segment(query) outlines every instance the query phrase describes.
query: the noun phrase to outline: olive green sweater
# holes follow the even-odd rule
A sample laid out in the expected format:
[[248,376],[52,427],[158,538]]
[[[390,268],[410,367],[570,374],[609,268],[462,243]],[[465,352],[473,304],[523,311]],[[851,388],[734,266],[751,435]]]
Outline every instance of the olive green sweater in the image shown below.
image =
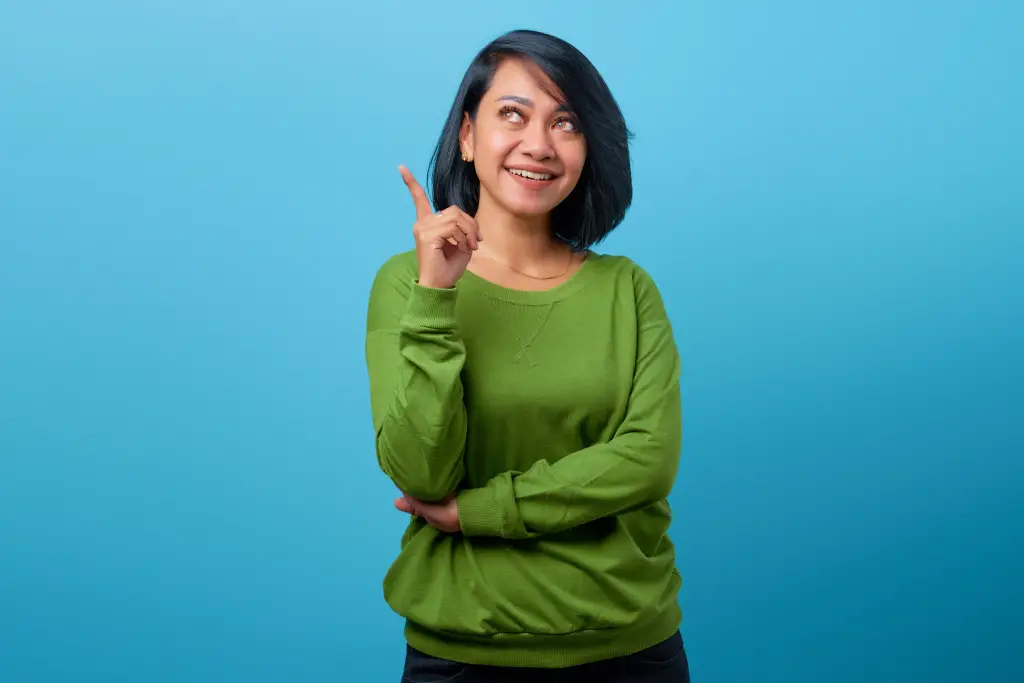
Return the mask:
[[406,622],[406,639],[413,647],[435,656],[467,663],[533,667],[564,667],[629,654],[666,639],[680,626],[679,577],[669,536],[670,511],[667,499],[676,475],[681,447],[680,365],[672,330],[657,288],[647,273],[627,258],[592,254],[567,282],[542,292],[505,289],[467,271],[452,290],[420,287],[415,253],[392,256],[378,271],[370,295],[366,347],[378,463],[398,488],[423,500],[438,500],[456,491],[462,533],[446,534],[413,517],[384,583],[386,601]]

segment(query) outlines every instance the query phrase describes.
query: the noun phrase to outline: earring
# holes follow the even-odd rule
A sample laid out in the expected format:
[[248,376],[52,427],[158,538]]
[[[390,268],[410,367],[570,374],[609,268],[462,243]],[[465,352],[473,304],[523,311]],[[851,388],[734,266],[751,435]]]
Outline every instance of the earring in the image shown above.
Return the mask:
[[463,153],[462,156],[462,160],[467,163],[472,161],[472,158]]

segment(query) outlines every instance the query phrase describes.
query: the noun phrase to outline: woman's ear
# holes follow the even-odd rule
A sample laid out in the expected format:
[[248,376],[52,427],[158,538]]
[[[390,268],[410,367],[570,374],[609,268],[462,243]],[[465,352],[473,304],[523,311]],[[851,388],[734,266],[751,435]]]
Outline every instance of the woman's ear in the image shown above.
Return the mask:
[[472,162],[474,154],[473,137],[472,122],[468,112],[464,114],[459,136],[461,153],[463,161]]

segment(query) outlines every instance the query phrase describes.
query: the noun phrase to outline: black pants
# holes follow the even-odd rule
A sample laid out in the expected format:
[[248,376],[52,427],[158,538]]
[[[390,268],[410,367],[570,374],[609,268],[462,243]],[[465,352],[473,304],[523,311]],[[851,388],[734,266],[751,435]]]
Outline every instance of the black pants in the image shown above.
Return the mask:
[[689,669],[681,635],[678,631],[665,641],[635,654],[579,666],[559,669],[545,669],[468,665],[433,657],[408,646],[402,683],[689,683]]

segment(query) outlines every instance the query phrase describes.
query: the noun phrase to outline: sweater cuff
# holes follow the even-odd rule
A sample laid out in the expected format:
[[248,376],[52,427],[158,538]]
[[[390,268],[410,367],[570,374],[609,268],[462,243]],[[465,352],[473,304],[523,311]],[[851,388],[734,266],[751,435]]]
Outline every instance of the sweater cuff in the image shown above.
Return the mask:
[[467,489],[457,492],[457,502],[459,521],[462,533],[466,536],[480,536],[503,537],[503,514],[493,490],[486,487],[481,488]]
[[446,289],[424,287],[417,283],[412,286],[412,291],[409,297],[404,318],[405,323],[418,327],[422,327],[434,329],[449,329],[454,328],[456,324],[455,307],[457,292],[456,288]]

